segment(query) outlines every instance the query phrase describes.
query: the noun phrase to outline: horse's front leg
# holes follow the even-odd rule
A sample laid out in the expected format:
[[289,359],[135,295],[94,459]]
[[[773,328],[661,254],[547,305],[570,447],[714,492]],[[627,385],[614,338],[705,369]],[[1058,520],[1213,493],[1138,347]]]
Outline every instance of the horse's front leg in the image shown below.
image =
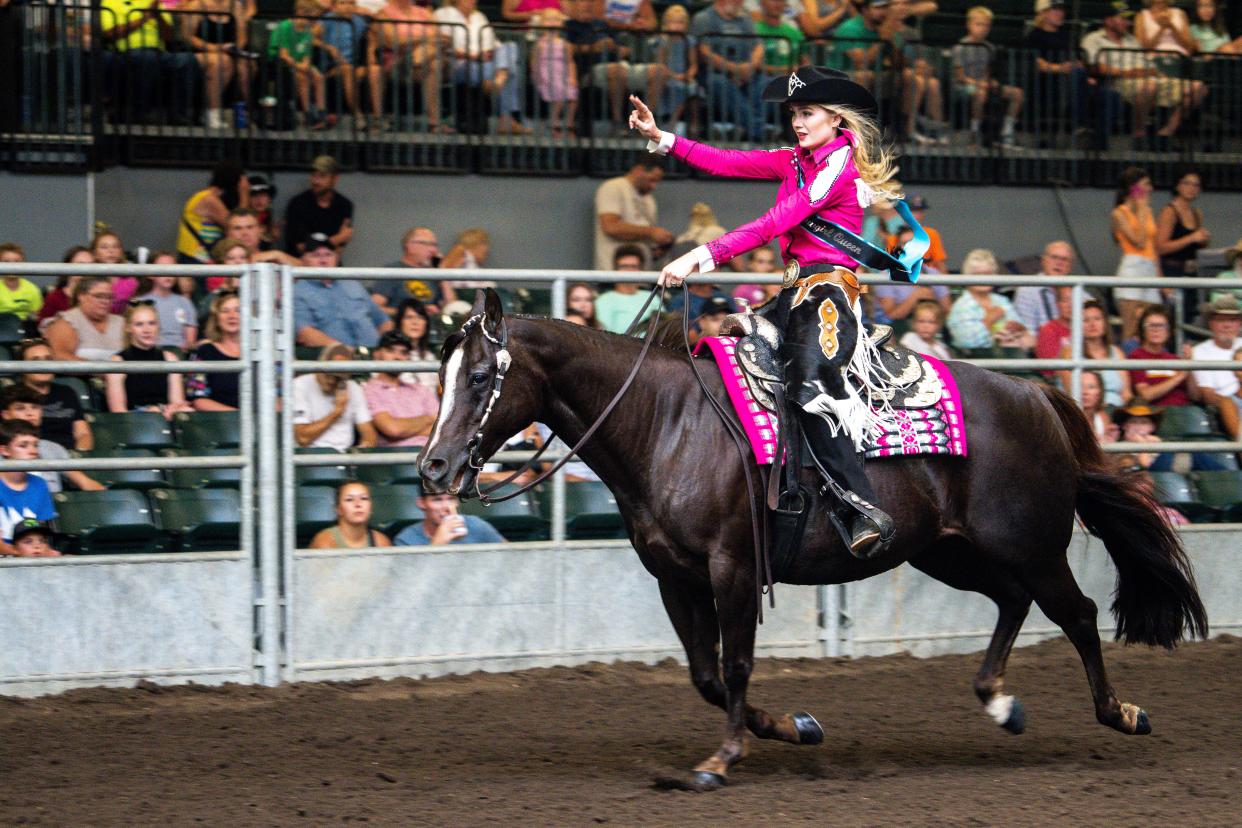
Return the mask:
[[747,715],[746,693],[753,666],[753,656],[758,606],[752,566],[725,555],[716,554],[710,561],[711,582],[719,620],[722,648],[721,656],[725,691],[725,708],[727,719],[723,742],[717,752],[695,767],[695,784],[702,789],[714,789],[723,785],[731,767],[747,756],[748,748],[746,733]]
[[[720,629],[715,602],[711,590],[705,585],[662,579],[659,584],[663,602],[672,623],[686,651],[691,681],[707,702],[724,710],[728,709],[728,693],[720,675],[718,652]],[[746,704],[746,724],[751,733],[758,738],[784,741],[794,744],[812,745],[822,743],[823,731],[809,713],[785,714],[777,718],[760,708]]]

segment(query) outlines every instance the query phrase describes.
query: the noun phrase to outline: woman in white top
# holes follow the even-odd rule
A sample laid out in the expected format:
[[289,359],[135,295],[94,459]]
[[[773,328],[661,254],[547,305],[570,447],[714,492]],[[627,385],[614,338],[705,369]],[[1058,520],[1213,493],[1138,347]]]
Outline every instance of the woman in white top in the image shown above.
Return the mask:
[[59,314],[47,324],[44,334],[56,360],[106,361],[123,348],[123,319],[110,311],[114,295],[112,281],[106,277],[82,277],[73,291],[74,307]]
[[1139,12],[1135,19],[1135,36],[1144,49],[1174,52],[1188,56],[1193,55],[1198,49],[1198,45],[1190,31],[1190,22],[1186,11],[1173,7],[1169,0],[1146,0],[1147,7]]

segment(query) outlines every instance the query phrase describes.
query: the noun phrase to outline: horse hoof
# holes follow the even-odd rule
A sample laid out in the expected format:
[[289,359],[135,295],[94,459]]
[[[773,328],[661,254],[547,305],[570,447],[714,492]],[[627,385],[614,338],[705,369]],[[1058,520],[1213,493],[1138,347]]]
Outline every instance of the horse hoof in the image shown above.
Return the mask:
[[725,784],[725,777],[721,774],[709,771],[695,771],[693,778],[693,785],[696,790],[703,791],[712,791],[722,788]]
[[1137,714],[1135,725],[1134,735],[1149,735],[1152,731],[1152,729],[1148,715],[1146,712],[1140,709]]
[[1009,715],[1001,725],[1003,729],[1008,730],[1011,734],[1018,735],[1024,732],[1026,722],[1024,706],[1016,697],[1012,702],[1012,706]]
[[817,745],[823,742],[824,734],[822,727],[812,715],[806,712],[800,712],[792,714],[792,719],[799,737],[799,745]]

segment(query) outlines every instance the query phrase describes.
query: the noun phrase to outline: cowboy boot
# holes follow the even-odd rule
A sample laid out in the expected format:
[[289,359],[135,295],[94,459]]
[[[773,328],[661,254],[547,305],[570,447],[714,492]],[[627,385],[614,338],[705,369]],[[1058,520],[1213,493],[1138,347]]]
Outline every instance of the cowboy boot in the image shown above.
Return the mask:
[[889,515],[874,504],[875,496],[860,459],[851,440],[843,434],[832,435],[830,427],[817,415],[801,412],[800,424],[815,462],[826,481],[826,489],[833,492],[850,511],[846,524],[850,552],[858,558],[867,559],[881,552],[894,533],[894,523]]

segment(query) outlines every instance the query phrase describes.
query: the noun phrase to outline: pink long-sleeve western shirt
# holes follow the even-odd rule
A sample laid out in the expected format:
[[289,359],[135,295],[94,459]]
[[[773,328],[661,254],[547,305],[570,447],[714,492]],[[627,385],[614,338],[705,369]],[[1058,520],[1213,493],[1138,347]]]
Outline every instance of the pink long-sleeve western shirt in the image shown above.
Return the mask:
[[799,225],[813,215],[856,233],[860,232],[864,207],[870,203],[870,189],[861,180],[853,160],[853,134],[842,129],[836,139],[811,153],[799,148],[745,151],[720,149],[665,132],[659,142],[649,142],[648,150],[670,155],[700,170],[720,176],[781,181],[775,205],[763,215],[694,250],[701,272],[707,273],[735,257],[777,239],[785,262],[796,260],[802,265],[832,264],[854,269],[858,263],[841,251],[816,238]]

